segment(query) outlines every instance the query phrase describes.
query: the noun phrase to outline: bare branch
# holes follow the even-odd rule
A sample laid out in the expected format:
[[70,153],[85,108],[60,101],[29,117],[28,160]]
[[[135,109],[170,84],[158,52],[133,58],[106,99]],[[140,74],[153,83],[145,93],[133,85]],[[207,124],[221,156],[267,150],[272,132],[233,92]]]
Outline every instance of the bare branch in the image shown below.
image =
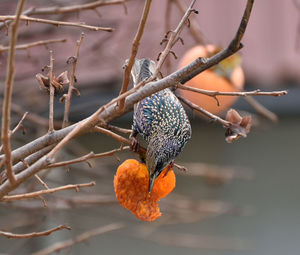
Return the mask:
[[206,90],[192,87],[179,84],[178,83],[177,88],[181,89],[195,92],[203,94],[209,96],[213,97],[220,96],[238,96],[242,97],[253,96],[274,96],[276,97],[286,95],[289,93],[285,90],[279,91],[273,91],[269,92],[261,91],[259,89],[252,91],[232,92],[223,92]]
[[[49,120],[34,113],[30,112],[26,117],[26,120],[38,125],[41,126],[48,128],[49,124]],[[25,115],[24,114],[24,111],[21,106],[18,105],[14,103],[12,103],[11,106],[11,110],[21,116]],[[62,121],[54,120],[54,129],[58,129],[61,127],[62,123]]]
[[79,60],[79,52],[82,41],[84,37],[84,33],[81,33],[80,39],[77,42],[75,60],[73,61],[71,77],[70,78],[70,82],[67,95],[66,95],[65,99],[65,103],[64,116],[63,121],[62,128],[66,127],[68,125],[69,119],[70,109],[71,103],[74,87],[75,78],[75,74],[78,58]]
[[[105,0],[100,0],[98,1],[97,1],[80,5],[67,6],[63,7],[57,6],[51,7],[31,8],[23,12],[23,15],[30,16],[36,15],[61,14],[75,12],[79,12],[79,11],[91,9],[92,10],[96,10],[97,7],[108,5],[122,4],[123,5],[125,9],[125,13],[127,13],[126,6],[125,4],[127,0],[120,1],[118,0],[107,1]],[[11,20],[9,20],[0,25],[0,29],[1,29],[6,26],[7,27],[11,22]]]
[[[135,61],[135,58],[138,51],[139,46],[144,30],[150,8],[152,0],[146,0],[144,7],[142,16],[139,25],[137,32],[133,41],[131,52],[131,55],[128,62],[125,67],[124,76],[122,86],[120,93],[120,95],[125,93],[128,89],[130,78],[131,70]],[[125,110],[122,108],[124,108],[125,98],[120,100],[119,105],[119,110],[121,111]]]
[[47,168],[51,168],[64,166],[78,163],[87,161],[87,160],[95,158],[99,158],[109,156],[113,156],[116,152],[120,152],[125,150],[129,150],[129,146],[125,146],[118,149],[116,149],[102,153],[95,154],[92,152],[91,152],[88,154],[78,158],[71,160],[60,162],[54,163],[47,166]]
[[34,175],[36,179],[37,179],[39,183],[41,183],[44,188],[48,190],[49,190],[49,188],[47,184],[36,174]]
[[156,77],[157,77],[161,69],[161,67],[164,62],[166,58],[169,54],[171,50],[174,45],[177,38],[183,28],[184,25],[187,20],[191,14],[194,10],[192,9],[195,2],[195,0],[193,0],[178,25],[174,31],[170,31],[169,33],[170,35],[170,39],[169,37],[168,42],[163,52],[160,54],[158,63],[157,63],[155,72],[154,72],[153,76]]
[[[189,30],[195,40],[198,44],[204,44],[206,40],[204,35],[200,30],[199,26],[198,25],[193,19],[189,19],[190,23]],[[185,12],[185,9],[183,5],[183,2],[179,0],[172,0],[170,1],[174,2],[182,14],[186,13]]]
[[115,126],[110,124],[106,124],[105,127],[105,128],[109,130],[114,131],[125,134],[131,134],[132,132],[132,130],[130,129],[126,129]]
[[55,89],[53,83],[54,74],[53,73],[53,66],[54,60],[53,56],[53,52],[51,49],[50,54],[50,58],[49,75],[49,91],[50,89],[49,98],[49,132],[53,132],[54,130],[53,117],[54,119],[54,95]]
[[103,0],[99,0],[93,2],[82,4],[73,5],[60,7],[60,6],[49,7],[39,8],[33,8],[31,13],[29,14],[32,15],[40,15],[57,14],[61,14],[78,12],[86,10],[92,10],[102,6],[113,5],[123,4],[127,1],[125,0],[115,0],[109,1]]
[[[26,117],[28,113],[29,112],[25,112],[21,119],[14,129],[13,129],[9,135],[10,137],[11,138],[14,133],[22,126],[22,123]],[[0,154],[1,152],[3,147],[1,144],[0,149]]]
[[18,32],[18,27],[21,13],[24,5],[25,0],[20,0],[18,3],[15,19],[12,25],[12,29],[10,39],[10,46],[7,67],[7,75],[5,83],[5,88],[2,113],[2,140],[3,148],[5,155],[5,161],[0,162],[0,168],[3,163],[7,164],[6,165],[8,178],[12,185],[16,183],[16,178],[12,170],[11,146],[10,137],[10,121],[11,105],[11,101],[15,72],[15,47],[17,43],[18,35],[17,30]]
[[0,200],[1,202],[5,202],[17,200],[28,199],[36,198],[42,195],[47,194],[51,194],[60,191],[74,189],[77,191],[82,187],[90,187],[96,185],[96,183],[94,182],[88,182],[90,183],[76,184],[71,184],[49,189],[37,191],[29,193],[19,194],[17,195],[5,196]]
[[69,226],[65,225],[58,225],[60,226],[44,231],[40,232],[36,232],[24,234],[17,234],[8,232],[0,231],[0,235],[3,235],[4,237],[11,238],[16,238],[20,239],[27,238],[39,237],[43,236],[47,236],[51,234],[56,231],[62,230],[64,229],[71,230],[71,228]]
[[116,230],[121,228],[125,226],[121,223],[115,223],[93,229],[85,232],[79,235],[73,239],[66,240],[61,242],[58,242],[50,246],[49,247],[34,253],[31,255],[48,255],[57,252],[61,251],[61,250],[69,248],[78,243],[83,242],[92,237],[109,232],[115,230]]
[[[20,20],[28,22],[35,22],[40,23],[49,24],[57,26],[70,26],[83,28],[88,29],[94,31],[101,31],[112,32],[113,30],[113,28],[105,27],[93,26],[87,25],[80,23],[71,22],[59,21],[44,19],[38,18],[34,18],[23,15],[21,15],[20,18]],[[4,22],[10,20],[15,20],[16,18],[17,17],[12,15],[8,15],[6,16],[0,16],[0,22]]]
[[251,97],[245,97],[244,100],[248,102],[254,109],[256,111],[263,116],[270,120],[277,123],[278,119],[277,115],[268,109],[260,103],[253,98]]
[[[52,39],[50,40],[42,40],[30,43],[24,44],[16,45],[15,49],[18,50],[26,50],[30,48],[43,45],[47,46],[49,44],[57,43],[61,42],[65,42],[68,40],[66,39]],[[9,50],[9,48],[8,46],[4,46],[0,45],[0,53]]]
[[111,137],[116,140],[122,144],[129,144],[129,145],[131,144],[130,140],[123,137],[107,129],[100,127],[96,127],[92,129],[94,130],[92,131],[102,133]]
[[190,101],[179,95],[177,95],[178,98],[187,105],[193,109],[198,111],[204,115],[205,116],[214,121],[219,123],[225,127],[230,127],[230,122],[223,119],[209,112],[195,104]]

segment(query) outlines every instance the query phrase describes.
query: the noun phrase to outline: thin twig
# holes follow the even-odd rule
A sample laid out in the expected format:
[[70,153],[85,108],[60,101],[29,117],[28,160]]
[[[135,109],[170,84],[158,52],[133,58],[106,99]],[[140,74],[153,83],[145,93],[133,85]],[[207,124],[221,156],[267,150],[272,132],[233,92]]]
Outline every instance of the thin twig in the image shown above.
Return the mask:
[[42,184],[42,186],[46,187],[44,188],[48,190],[49,190],[49,188],[47,184],[36,174],[34,175],[35,177],[38,181],[38,182]]
[[251,91],[233,92],[225,92],[213,91],[202,89],[200,89],[184,85],[179,84],[178,83],[177,88],[203,94],[209,96],[213,97],[220,96],[238,96],[242,97],[253,96],[274,96],[276,97],[286,95],[288,94],[287,90],[277,91],[266,92],[264,91],[260,91],[260,89],[255,90]]
[[78,163],[87,161],[87,160],[95,158],[99,158],[109,156],[113,156],[116,152],[120,152],[125,150],[129,150],[129,146],[124,146],[126,147],[123,147],[109,151],[102,153],[95,154],[92,152],[89,153],[81,157],[71,160],[54,163],[47,166],[47,168],[51,168],[64,166]]
[[121,223],[115,223],[93,229],[85,232],[77,236],[73,239],[69,239],[64,241],[55,243],[52,245],[44,249],[34,253],[31,255],[48,255],[57,252],[61,251],[61,250],[69,248],[78,243],[83,242],[92,237],[109,232],[115,230],[117,230],[124,227],[125,226]]
[[[172,0],[167,0],[167,2],[165,12],[165,31],[170,31],[171,29],[171,20],[172,4]],[[171,71],[171,62],[170,58],[167,58],[166,61],[166,69],[167,73],[170,73]],[[162,40],[161,45],[163,42]],[[167,40],[166,37],[165,40]]]
[[106,124],[105,127],[106,128],[109,130],[114,131],[125,134],[131,134],[132,132],[132,130],[130,129],[121,128],[110,124]]
[[15,47],[17,43],[18,35],[17,30],[18,32],[18,27],[21,13],[24,5],[25,0],[20,0],[18,3],[15,19],[12,25],[12,29],[10,39],[10,46],[7,67],[7,75],[5,83],[5,88],[2,113],[2,140],[3,148],[5,156],[5,162],[3,160],[0,164],[0,168],[3,163],[7,164],[6,165],[7,171],[6,169],[7,176],[12,185],[16,183],[16,178],[13,172],[12,167],[11,149],[10,132],[10,125],[11,103],[13,87],[15,72]]
[[[26,120],[38,125],[38,126],[42,126],[48,128],[49,126],[49,119],[47,118],[42,117],[36,114],[31,112],[26,116]],[[22,107],[14,103],[12,103],[11,106],[11,110],[21,116],[25,115],[24,114],[24,111]],[[59,129],[62,125],[62,121],[54,120],[54,129]]]
[[27,193],[15,195],[8,196],[4,196],[0,201],[3,202],[13,201],[17,200],[28,199],[36,198],[40,196],[41,195],[47,194],[51,194],[57,192],[67,190],[74,189],[77,191],[82,187],[90,187],[96,185],[96,183],[94,182],[88,182],[90,183],[76,184],[71,184],[49,189],[43,190]]
[[[13,170],[15,174],[17,174],[21,172],[25,169],[27,168],[34,163],[43,156],[48,153],[53,149],[54,145],[49,145],[38,151],[32,154],[19,162],[13,166]],[[2,183],[6,178],[5,170],[4,172],[3,170],[3,174],[0,175],[0,183]]]
[[205,116],[214,121],[219,123],[225,127],[230,127],[230,122],[223,119],[209,112],[195,104],[190,101],[179,95],[177,95],[178,98],[187,105],[193,109],[198,111],[204,115]]
[[76,48],[76,53],[75,57],[73,61],[71,77],[70,78],[70,82],[67,95],[66,94],[65,101],[65,105],[63,121],[62,128],[66,127],[67,126],[69,122],[69,118],[71,102],[74,88],[75,76],[76,68],[79,57],[79,52],[82,41],[84,37],[84,33],[81,33],[80,39],[77,41]]
[[[28,112],[25,112],[24,114],[16,126],[10,133],[9,136],[10,134],[10,139],[14,133],[15,135],[15,133],[22,125],[22,123],[28,114]],[[0,147],[0,153],[1,153],[3,146],[2,144]]]
[[122,144],[129,144],[129,145],[131,144],[130,140],[119,135],[107,129],[100,127],[99,128],[98,126],[93,128],[93,131],[96,132],[102,133],[111,137],[116,140]]
[[[57,26],[70,26],[83,28],[88,29],[94,31],[101,31],[112,32],[113,30],[113,28],[107,27],[103,27],[87,25],[81,23],[71,22],[59,21],[44,19],[38,18],[34,18],[23,15],[21,15],[20,18],[20,20],[28,22],[35,22],[40,23],[49,24]],[[6,16],[0,16],[0,22],[4,22],[10,20],[15,20],[16,18],[16,16],[12,15],[8,15]]]
[[53,73],[53,66],[54,60],[53,56],[53,52],[51,49],[50,54],[50,58],[49,75],[49,95],[49,132],[53,132],[54,130],[54,126],[53,122],[54,116],[54,95],[55,89],[53,83],[54,74]]
[[244,97],[244,100],[248,102],[254,109],[256,111],[263,116],[270,120],[277,123],[278,119],[277,115],[268,109],[256,100],[254,98],[250,97]]
[[195,2],[195,0],[193,0],[178,25],[174,31],[170,31],[170,37],[166,46],[162,53],[160,54],[158,63],[157,63],[155,72],[154,72],[153,76],[156,77],[157,77],[161,69],[161,67],[164,62],[166,58],[169,54],[171,50],[174,45],[174,43],[176,40],[181,31],[182,30],[185,23],[193,11],[193,9],[192,9]]
[[[125,67],[124,76],[122,86],[120,93],[120,95],[125,93],[128,89],[130,78],[131,70],[134,64],[136,55],[137,55],[138,50],[140,42],[141,39],[144,32],[144,28],[146,23],[152,0],[146,0],[143,11],[141,19],[139,24],[138,29],[132,44],[131,55],[128,62]],[[120,100],[119,105],[119,111],[123,111],[124,108],[125,98]]]
[[[47,46],[49,44],[56,43],[65,42],[68,40],[66,39],[52,39],[48,40],[42,40],[30,43],[24,44],[16,45],[15,49],[18,50],[26,50],[30,48],[43,45]],[[9,50],[9,46],[4,46],[0,45],[0,53],[5,51]]]
[[11,238],[23,239],[24,238],[31,238],[36,237],[47,236],[51,234],[56,231],[62,230],[64,229],[71,230],[71,227],[70,227],[66,225],[60,225],[56,227],[45,231],[39,232],[35,232],[24,234],[17,234],[8,232],[0,231],[0,235],[3,235],[4,237]]
[[[23,15],[29,16],[38,15],[60,14],[75,12],[77,12],[90,9],[92,10],[96,10],[96,8],[101,6],[108,5],[122,4],[123,5],[125,9],[125,13],[127,14],[125,2],[126,3],[127,0],[119,1],[120,0],[112,1],[106,1],[100,0],[98,1],[97,1],[80,5],[80,4],[68,6],[61,7],[61,6],[46,7],[36,8],[31,8],[23,12]],[[2,27],[7,27],[11,22],[11,20],[1,23],[0,25],[0,29],[4,28]]]
[[[198,25],[194,20],[190,18],[189,21],[189,30],[195,40],[198,44],[203,44],[208,40],[206,40],[204,35],[201,31]],[[183,5],[183,1],[177,0],[170,0],[175,3],[178,8],[181,12],[183,14],[185,13],[185,9]]]
[[246,167],[234,166],[221,166],[212,164],[200,163],[194,163],[186,162],[183,166],[176,164],[173,165],[183,171],[187,170],[189,176],[198,176],[202,177],[210,183],[215,184],[222,184],[230,181],[234,179],[250,180],[253,179],[254,174],[252,169]]
[[100,0],[92,2],[89,3],[79,4],[68,6],[64,6],[62,7],[58,6],[50,7],[34,8],[31,14],[32,15],[42,15],[57,14],[61,14],[77,12],[88,10],[96,9],[98,7],[109,5],[114,5],[121,4],[125,3],[126,0],[119,0],[109,1]]

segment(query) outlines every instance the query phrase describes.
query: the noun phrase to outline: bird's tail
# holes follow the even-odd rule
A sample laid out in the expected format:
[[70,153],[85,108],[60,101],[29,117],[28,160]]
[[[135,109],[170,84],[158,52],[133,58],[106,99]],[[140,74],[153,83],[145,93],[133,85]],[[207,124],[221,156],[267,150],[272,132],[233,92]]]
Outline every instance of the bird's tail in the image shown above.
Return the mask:
[[136,85],[143,80],[150,78],[153,73],[154,73],[156,66],[155,62],[147,58],[143,59],[139,59],[141,60],[136,59],[132,69],[131,72],[132,77],[134,85],[134,86]]

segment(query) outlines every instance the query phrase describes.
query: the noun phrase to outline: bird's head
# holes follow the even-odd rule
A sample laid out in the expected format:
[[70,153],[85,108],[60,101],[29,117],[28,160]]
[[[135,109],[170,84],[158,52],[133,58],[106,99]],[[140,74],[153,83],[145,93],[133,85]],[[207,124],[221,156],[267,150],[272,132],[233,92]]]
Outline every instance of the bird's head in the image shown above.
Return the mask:
[[178,141],[174,140],[170,140],[152,139],[149,143],[147,148],[146,159],[146,163],[149,175],[149,193],[151,193],[155,181],[165,168],[167,166],[173,161],[180,151]]

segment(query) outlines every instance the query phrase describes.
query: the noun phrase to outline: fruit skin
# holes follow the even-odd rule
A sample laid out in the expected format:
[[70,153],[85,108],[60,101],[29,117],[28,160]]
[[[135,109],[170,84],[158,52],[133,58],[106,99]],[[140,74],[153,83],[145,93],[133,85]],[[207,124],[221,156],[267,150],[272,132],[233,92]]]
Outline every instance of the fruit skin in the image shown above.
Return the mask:
[[166,196],[175,188],[176,180],[173,170],[167,168],[163,170],[162,174],[158,177],[150,195],[148,192],[149,175],[145,164],[139,162],[133,159],[128,159],[121,164],[118,168],[114,180],[114,188],[117,199],[122,206],[132,212],[138,219],[145,221],[152,221],[161,216],[161,213],[157,201]]
[[[242,91],[244,84],[244,74],[242,69],[235,57],[234,56],[230,59],[226,59],[221,66],[226,73],[219,72],[220,70],[218,66],[214,68],[206,70],[193,78],[184,85],[196,88],[214,91],[225,92],[233,92]],[[233,96],[219,96],[217,97],[220,103],[220,106],[218,106],[216,100],[211,97],[197,93],[185,90],[180,90],[180,94],[189,100],[208,111],[214,114],[219,114],[223,112],[233,105],[237,98]],[[213,54],[213,52],[217,51],[217,47],[213,45],[206,45],[204,46],[196,46],[187,51],[180,62],[179,68],[181,68],[192,62],[194,60],[199,57],[207,57]]]

